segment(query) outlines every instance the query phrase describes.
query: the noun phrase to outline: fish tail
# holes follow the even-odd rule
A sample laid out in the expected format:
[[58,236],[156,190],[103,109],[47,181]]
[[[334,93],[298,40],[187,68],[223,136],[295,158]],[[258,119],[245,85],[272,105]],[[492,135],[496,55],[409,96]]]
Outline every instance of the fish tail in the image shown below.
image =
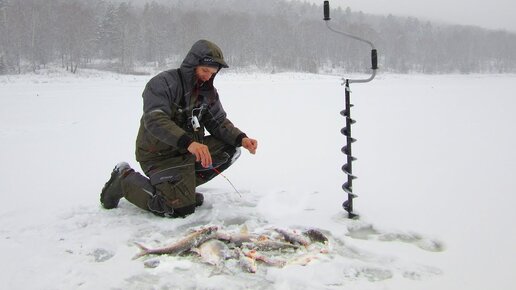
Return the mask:
[[139,247],[137,248],[140,248],[141,252],[134,256],[132,259],[135,260],[139,258],[149,254],[150,252],[150,250],[146,247],[139,243],[135,242],[135,245]]

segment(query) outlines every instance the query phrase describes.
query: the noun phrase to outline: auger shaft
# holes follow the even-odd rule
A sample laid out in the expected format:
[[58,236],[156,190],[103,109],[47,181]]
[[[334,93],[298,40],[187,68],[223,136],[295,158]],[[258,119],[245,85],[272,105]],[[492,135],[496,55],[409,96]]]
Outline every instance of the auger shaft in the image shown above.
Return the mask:
[[346,125],[341,131],[346,138],[346,144],[341,150],[346,156],[346,162],[342,168],[343,172],[347,175],[347,181],[342,186],[343,190],[347,193],[347,199],[342,205],[343,207],[348,213],[349,218],[354,218],[358,216],[353,211],[353,200],[356,196],[353,192],[353,180],[357,178],[354,176],[352,168],[353,162],[356,158],[352,156],[352,144],[357,140],[351,137],[351,125],[356,122],[351,117],[351,107],[353,106],[350,101],[350,95],[349,80],[346,80],[345,85],[345,110],[341,111],[341,115],[345,117],[346,121]]

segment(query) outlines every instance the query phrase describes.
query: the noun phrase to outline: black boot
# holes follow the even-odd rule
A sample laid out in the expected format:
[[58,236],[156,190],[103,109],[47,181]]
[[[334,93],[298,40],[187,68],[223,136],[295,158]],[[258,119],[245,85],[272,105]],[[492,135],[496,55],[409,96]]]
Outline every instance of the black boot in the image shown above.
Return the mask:
[[122,162],[116,165],[111,174],[110,179],[106,183],[103,188],[100,195],[100,201],[102,205],[105,209],[112,209],[117,207],[120,199],[124,196],[122,189],[121,182],[123,175],[129,172],[131,169],[128,163]]
[[196,202],[195,206],[198,207],[202,205],[204,200],[204,198],[203,194],[199,193],[195,193],[195,198]]

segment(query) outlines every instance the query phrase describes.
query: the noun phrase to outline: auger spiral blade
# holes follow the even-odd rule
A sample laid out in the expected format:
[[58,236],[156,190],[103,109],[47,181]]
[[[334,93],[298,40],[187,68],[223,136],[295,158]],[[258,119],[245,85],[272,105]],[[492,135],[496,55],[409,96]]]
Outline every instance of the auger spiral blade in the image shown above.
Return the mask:
[[350,131],[347,127],[343,127],[345,128],[342,128],[340,132],[344,135],[348,137],[350,137]]
[[341,152],[349,156],[350,154],[351,156],[351,149],[349,145],[347,145],[341,148]]
[[343,203],[343,207],[348,213],[348,218],[358,218],[358,215],[353,212],[353,199],[357,197],[357,195],[353,193],[352,186],[352,181],[358,177],[352,174],[352,162],[356,160],[352,155],[351,144],[357,141],[356,139],[351,137],[351,126],[357,122],[351,118],[351,112],[350,108],[353,106],[349,102],[349,94],[346,100],[346,109],[340,112],[341,115],[346,118],[346,126],[341,129],[341,133],[346,137],[346,145],[341,148],[341,152],[347,156],[347,163],[344,164],[341,169],[347,176],[347,181],[342,186],[342,188],[347,195],[347,200]]
[[[347,110],[343,110],[340,112],[340,116],[341,115],[345,117],[349,115],[348,111]],[[355,105],[350,105],[350,108],[354,106]]]
[[352,211],[353,207],[352,202],[349,201],[351,200],[346,200],[342,205],[344,209],[348,212],[348,218],[353,219],[358,219],[359,217],[360,216]]
[[349,182],[345,182],[342,186],[342,189],[349,195],[353,197],[357,197],[356,196],[352,191],[352,187],[349,184]]
[[352,174],[351,171],[351,166],[348,165],[348,164],[344,164],[346,165],[342,166],[342,171],[347,175],[353,179],[354,179],[358,178]]

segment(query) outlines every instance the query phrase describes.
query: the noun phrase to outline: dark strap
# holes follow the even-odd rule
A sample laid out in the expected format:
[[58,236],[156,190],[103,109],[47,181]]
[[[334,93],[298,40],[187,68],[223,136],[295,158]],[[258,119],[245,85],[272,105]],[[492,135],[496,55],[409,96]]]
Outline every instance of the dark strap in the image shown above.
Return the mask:
[[184,94],[184,90],[185,92],[184,86],[182,73],[181,73],[180,69],[177,69],[177,71],[181,84],[182,90],[183,96]]
[[184,97],[185,91],[184,86],[182,73],[181,73],[180,69],[175,70],[177,71],[180,81],[182,90],[181,93],[180,103],[179,104],[181,107],[182,108],[184,107],[186,103],[185,96]]
[[[177,69],[176,70],[177,74],[178,74],[181,85],[181,93],[179,103],[180,109],[183,109],[186,104],[186,101],[184,97],[185,92],[183,76],[179,68]],[[172,76],[172,72],[170,71],[166,71],[166,72]]]

